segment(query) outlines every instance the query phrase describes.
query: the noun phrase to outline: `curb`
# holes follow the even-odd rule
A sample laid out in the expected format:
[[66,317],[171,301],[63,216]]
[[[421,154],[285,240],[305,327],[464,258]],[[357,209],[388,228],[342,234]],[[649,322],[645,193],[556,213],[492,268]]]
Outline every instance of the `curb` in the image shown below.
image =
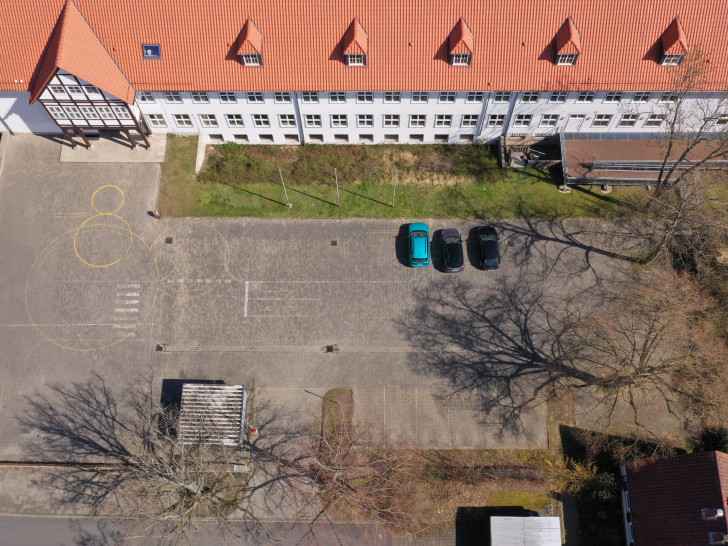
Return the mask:
[[208,144],[208,140],[206,135],[200,134],[198,138],[197,151],[196,155],[195,170],[195,175],[198,175],[202,167],[204,161],[205,155],[206,145]]
[[0,133],[0,177],[2,174],[8,145],[10,136],[10,132],[4,131]]

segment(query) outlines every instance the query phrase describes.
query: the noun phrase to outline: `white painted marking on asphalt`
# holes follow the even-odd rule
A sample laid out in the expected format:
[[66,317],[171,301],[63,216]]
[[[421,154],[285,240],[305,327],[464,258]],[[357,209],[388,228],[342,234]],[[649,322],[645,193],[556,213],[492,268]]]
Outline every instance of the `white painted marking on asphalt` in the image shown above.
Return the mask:
[[116,313],[136,313],[138,312],[138,308],[117,308],[113,310]]
[[249,281],[245,281],[245,288],[244,309],[244,317],[245,319],[248,315],[247,313],[248,309],[249,291]]
[[386,435],[386,387],[383,387],[383,431]]

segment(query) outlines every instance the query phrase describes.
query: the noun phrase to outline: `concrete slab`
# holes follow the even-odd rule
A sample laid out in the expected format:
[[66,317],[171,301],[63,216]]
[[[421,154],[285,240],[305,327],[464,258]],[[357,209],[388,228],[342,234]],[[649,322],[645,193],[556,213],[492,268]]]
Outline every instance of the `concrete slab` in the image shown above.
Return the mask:
[[148,149],[142,140],[135,139],[138,144],[134,149],[125,136],[116,135],[112,137],[105,135],[98,137],[90,137],[91,147],[87,149],[82,142],[74,148],[65,140],[62,145],[60,159],[60,163],[162,163],[165,157],[166,147],[166,134],[154,134],[149,136],[150,145]]

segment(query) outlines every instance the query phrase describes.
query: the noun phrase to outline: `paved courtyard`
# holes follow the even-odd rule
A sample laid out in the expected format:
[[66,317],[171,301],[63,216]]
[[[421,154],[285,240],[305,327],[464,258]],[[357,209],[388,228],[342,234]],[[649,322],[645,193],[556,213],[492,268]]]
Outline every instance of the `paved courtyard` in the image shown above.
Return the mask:
[[[4,257],[0,271],[0,338],[4,347],[0,377],[0,459],[34,459],[25,447],[34,434],[30,401],[53,397],[50,386],[88,381],[93,372],[101,375],[112,390],[121,397],[129,384],[152,372],[157,386],[164,379],[209,379],[252,386],[256,393],[252,415],[265,435],[265,424],[295,423],[320,412],[321,395],[333,387],[353,387],[358,418],[394,438],[406,438],[425,448],[544,448],[547,443],[544,392],[534,392],[538,374],[508,375],[513,362],[475,353],[471,339],[485,346],[519,344],[545,325],[527,309],[546,299],[554,302],[581,294],[619,274],[625,263],[592,249],[590,244],[606,234],[599,222],[573,229],[581,235],[579,244],[554,232],[534,238],[534,226],[518,221],[500,222],[504,265],[493,273],[475,269],[475,249],[468,243],[469,262],[462,274],[443,274],[437,239],[433,244],[433,266],[417,271],[406,266],[404,227],[410,220],[152,219],[147,212],[156,206],[160,165],[154,162],[78,162],[58,140],[21,135],[10,138],[0,183],[0,247]],[[470,241],[477,222],[427,219],[433,230],[457,226]],[[543,351],[532,338],[528,350]],[[485,312],[489,329],[480,328]]]

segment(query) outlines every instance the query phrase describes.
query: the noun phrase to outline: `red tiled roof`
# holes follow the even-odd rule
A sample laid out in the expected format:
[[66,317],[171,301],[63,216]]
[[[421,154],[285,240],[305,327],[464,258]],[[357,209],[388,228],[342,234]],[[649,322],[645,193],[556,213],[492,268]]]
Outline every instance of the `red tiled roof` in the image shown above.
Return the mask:
[[687,40],[682,27],[678,18],[675,18],[672,22],[663,35],[662,38],[663,52],[669,54],[686,54],[688,50],[687,45]]
[[360,23],[357,19],[353,19],[344,36],[343,47],[343,54],[367,54],[368,46],[368,36]]
[[263,37],[259,30],[249,18],[245,24],[241,32],[239,37],[237,54],[262,54],[262,47]]
[[449,54],[474,54],[474,37],[463,17],[458,22],[449,37]]
[[[728,89],[728,11],[725,0],[644,0],[628,2],[621,0],[502,0],[496,3],[479,0],[235,0],[76,0],[76,5],[106,49],[135,88],[141,90],[311,91],[332,90],[670,90],[674,68],[659,65],[662,35],[677,15],[692,44],[698,44],[711,62],[710,90]],[[0,88],[6,90],[28,90],[64,4],[63,0],[0,0]],[[265,38],[264,64],[253,71],[241,66],[235,54],[241,21],[253,20]],[[575,66],[556,66],[553,61],[554,32],[571,16],[581,32],[583,52]],[[448,64],[448,45],[445,39],[461,16],[480,42],[469,66],[455,67]],[[363,23],[368,34],[366,67],[346,67],[341,57],[342,33],[355,18]],[[142,60],[142,43],[161,43],[162,60]],[[89,59],[80,47],[74,45],[75,56]],[[94,65],[84,62],[80,68],[91,69]]]
[[663,459],[628,472],[628,480],[635,544],[642,546],[679,546],[709,543],[708,534],[712,531],[726,533],[728,529],[725,516],[714,520],[702,520],[701,508],[721,508],[727,514],[726,498],[728,482],[728,455],[721,452],[703,452]]
[[35,101],[51,79],[59,69],[70,73],[128,103],[134,103],[134,90],[77,8],[72,0],[67,0],[57,24],[46,53],[32,86],[30,101]]
[[559,30],[556,36],[556,43],[557,53],[561,54],[574,53],[581,53],[581,38],[570,16],[567,19]]

